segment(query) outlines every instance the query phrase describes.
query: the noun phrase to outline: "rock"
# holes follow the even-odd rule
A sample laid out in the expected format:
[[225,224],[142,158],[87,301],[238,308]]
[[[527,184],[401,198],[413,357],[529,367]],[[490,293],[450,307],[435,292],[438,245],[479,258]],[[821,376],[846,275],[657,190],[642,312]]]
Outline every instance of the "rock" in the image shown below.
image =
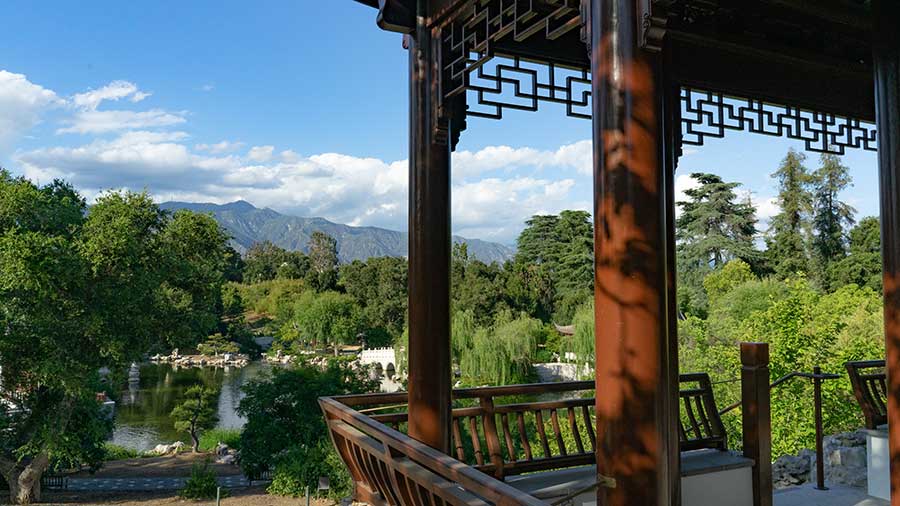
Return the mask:
[[218,457],[215,461],[216,463],[221,464],[235,464],[236,462],[235,456],[230,454],[229,454]]
[[774,488],[778,489],[803,483],[809,480],[811,467],[811,460],[805,456],[797,456],[787,455],[778,458],[773,465],[772,470],[772,478]]
[[215,451],[216,455],[223,456],[228,454],[229,452],[229,446],[221,442],[218,442],[216,446]]
[[161,444],[155,446],[152,452],[161,456],[176,453],[184,448],[184,442],[178,441],[169,445]]

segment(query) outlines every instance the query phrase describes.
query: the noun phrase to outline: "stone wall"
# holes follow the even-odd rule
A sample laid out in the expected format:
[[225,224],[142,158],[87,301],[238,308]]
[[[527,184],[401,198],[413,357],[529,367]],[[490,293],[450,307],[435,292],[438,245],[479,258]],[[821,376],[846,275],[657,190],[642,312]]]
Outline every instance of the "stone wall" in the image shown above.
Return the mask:
[[[842,485],[864,489],[867,483],[866,444],[865,432],[860,431],[826,436],[823,441],[825,481],[826,485]],[[773,485],[777,489],[816,481],[816,455],[814,451],[804,449],[797,455],[780,456],[773,465]]]

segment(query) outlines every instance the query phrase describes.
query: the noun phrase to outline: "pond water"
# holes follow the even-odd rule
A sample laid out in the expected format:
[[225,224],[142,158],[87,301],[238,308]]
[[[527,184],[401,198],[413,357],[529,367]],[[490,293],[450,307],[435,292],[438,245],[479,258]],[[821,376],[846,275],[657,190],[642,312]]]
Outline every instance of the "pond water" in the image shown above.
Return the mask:
[[[142,451],[150,450],[159,444],[170,444],[175,441],[188,441],[187,435],[176,431],[170,413],[181,399],[186,389],[199,383],[219,390],[218,405],[218,428],[242,428],[246,420],[235,412],[243,395],[241,388],[251,380],[270,370],[274,366],[261,361],[255,361],[242,368],[176,368],[169,364],[144,364],[139,367],[139,379],[127,383],[121,391],[116,406],[116,420],[111,442],[117,445]],[[381,391],[396,391],[402,386],[397,376],[381,376]]]
[[177,440],[187,441],[186,434],[175,431],[170,413],[181,399],[185,389],[199,383],[220,390],[217,408],[220,428],[241,428],[246,420],[237,414],[236,409],[243,395],[240,387],[271,368],[271,364],[255,361],[242,368],[175,368],[169,364],[144,364],[139,367],[140,375],[138,381],[129,381],[120,393],[116,408],[116,421],[111,441],[115,444],[142,451],[149,450],[159,444],[169,444]]

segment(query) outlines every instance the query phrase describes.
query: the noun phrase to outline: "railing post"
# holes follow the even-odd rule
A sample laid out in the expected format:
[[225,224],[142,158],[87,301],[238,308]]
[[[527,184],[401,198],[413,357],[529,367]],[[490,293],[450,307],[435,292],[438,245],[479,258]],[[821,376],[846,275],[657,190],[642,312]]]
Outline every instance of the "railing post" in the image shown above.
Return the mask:
[[494,409],[494,405],[492,397],[480,397],[479,401],[482,412],[482,423],[490,461],[494,467],[494,476],[502,481],[504,474],[504,464],[501,445],[497,429]]
[[772,506],[771,426],[770,399],[769,347],[767,343],[741,343],[741,363],[743,444],[744,456],[754,461],[752,476],[754,496],[754,506]]
[[821,368],[817,365],[813,370],[814,393],[815,425],[816,435],[816,453],[817,463],[816,465],[817,479],[816,489],[820,490],[827,490],[824,481],[824,460],[823,437],[823,425],[821,380]]

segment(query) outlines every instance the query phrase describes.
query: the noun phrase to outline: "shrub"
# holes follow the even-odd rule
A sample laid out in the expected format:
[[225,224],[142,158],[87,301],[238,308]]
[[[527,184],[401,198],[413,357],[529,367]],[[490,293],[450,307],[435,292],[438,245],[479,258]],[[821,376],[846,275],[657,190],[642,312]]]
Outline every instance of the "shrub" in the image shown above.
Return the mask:
[[333,499],[338,499],[348,496],[351,492],[351,478],[344,464],[333,450],[329,440],[324,440],[309,449],[296,449],[282,457],[273,474],[272,481],[266,491],[272,494],[295,497],[299,497],[305,495],[307,489],[314,495],[317,491],[319,477],[328,477],[331,488],[326,492],[327,496]]
[[143,457],[143,453],[137,450],[106,442],[103,446],[104,457],[103,458],[104,461],[109,461],[130,459]]
[[199,447],[201,451],[210,451],[214,450],[219,442],[226,444],[229,448],[238,449],[240,448],[241,429],[235,429],[215,428],[206,431],[201,434]]
[[[216,496],[218,485],[216,474],[209,464],[209,459],[196,463],[192,466],[191,475],[186,482],[184,487],[179,494],[182,498],[195,500],[208,499],[214,499]],[[227,489],[222,489],[220,497],[227,497]]]
[[[245,474],[250,475],[266,469],[280,470],[281,476],[270,490],[290,494],[299,493],[301,484],[304,492],[308,477],[330,476],[332,489],[339,490],[349,486],[347,476],[339,473],[342,467],[337,456],[329,443],[328,430],[318,404],[319,396],[368,392],[377,390],[378,383],[369,379],[366,368],[354,369],[344,360],[330,358],[323,368],[304,363],[289,369],[273,369],[271,375],[255,379],[244,387],[246,395],[241,401],[237,411],[248,419],[241,434],[241,467]],[[326,470],[308,467],[333,461]]]

